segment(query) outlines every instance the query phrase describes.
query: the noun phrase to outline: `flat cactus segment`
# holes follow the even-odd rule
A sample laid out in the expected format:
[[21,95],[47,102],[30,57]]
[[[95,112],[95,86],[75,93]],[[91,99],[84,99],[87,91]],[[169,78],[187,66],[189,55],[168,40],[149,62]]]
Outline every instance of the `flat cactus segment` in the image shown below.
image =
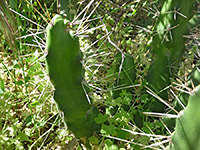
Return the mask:
[[[48,50],[48,54],[46,58],[47,62],[48,70],[50,78],[55,88],[54,98],[60,109],[64,112],[64,116],[69,129],[73,132],[76,137],[79,138],[86,139],[90,137],[97,128],[99,129],[99,126],[95,123],[94,118],[98,113],[98,110],[94,109],[89,104],[81,85],[82,79],[81,73],[83,69],[80,60],[81,56],[80,55],[80,51],[78,38],[73,35],[70,30],[66,28],[63,17],[59,15],[55,15],[51,22],[47,27],[46,31],[47,35],[46,44],[46,49]],[[90,120],[87,120],[89,116]]]
[[166,148],[169,150],[199,150],[200,146],[200,116],[199,118],[200,110],[200,85],[196,87],[194,91],[194,94],[189,97],[189,101],[187,107],[179,113],[180,117],[176,120],[176,123],[175,130],[172,136],[172,140],[171,144]]
[[[73,109],[74,110],[79,114],[79,112],[86,112],[89,108],[89,103],[83,99],[87,99],[86,98],[81,85],[81,77],[82,67],[80,61],[80,56],[79,43],[78,38],[72,36],[69,31],[65,31],[66,29],[64,22],[64,21],[61,16],[56,15],[53,19],[53,24],[49,24],[47,28],[47,47],[48,53],[47,57],[48,67],[50,78],[54,85],[56,90],[55,95],[56,100],[62,110],[71,110],[70,113]],[[71,100],[69,104],[67,106],[65,103],[65,99],[69,99]],[[68,111],[64,114],[68,116],[68,112]],[[74,104],[76,106],[74,109]]]

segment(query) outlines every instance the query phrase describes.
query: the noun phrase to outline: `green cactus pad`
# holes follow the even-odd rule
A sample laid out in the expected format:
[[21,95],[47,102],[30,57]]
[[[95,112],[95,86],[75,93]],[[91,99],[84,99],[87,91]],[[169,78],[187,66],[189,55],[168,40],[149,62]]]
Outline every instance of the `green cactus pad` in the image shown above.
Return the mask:
[[200,116],[199,118],[200,110],[200,85],[194,89],[194,94],[189,97],[189,101],[187,107],[179,113],[180,117],[178,119],[177,117],[176,123],[175,130],[172,136],[172,140],[170,145],[166,148],[169,150],[199,150],[200,146]]
[[[94,130],[99,130],[99,125],[95,124],[94,117],[98,115],[98,110],[97,110],[90,106],[81,85],[82,80],[81,73],[83,69],[80,60],[81,56],[80,55],[80,51],[78,38],[73,35],[70,30],[66,28],[63,17],[59,15],[55,15],[51,23],[47,26],[46,31],[47,35],[46,44],[46,49],[48,50],[48,54],[46,58],[47,62],[48,70],[50,78],[55,88],[54,98],[60,109],[64,112],[64,116],[69,129],[72,131],[77,138],[86,139],[93,135]],[[90,118],[88,121],[88,117]]]

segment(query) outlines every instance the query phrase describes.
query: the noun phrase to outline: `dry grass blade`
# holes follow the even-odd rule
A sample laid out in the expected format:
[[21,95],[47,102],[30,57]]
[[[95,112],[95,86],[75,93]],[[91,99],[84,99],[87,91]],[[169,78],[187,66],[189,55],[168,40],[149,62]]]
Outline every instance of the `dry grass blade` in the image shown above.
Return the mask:
[[160,113],[150,112],[143,112],[144,115],[153,116],[154,117],[167,118],[179,118],[179,115],[169,114]]

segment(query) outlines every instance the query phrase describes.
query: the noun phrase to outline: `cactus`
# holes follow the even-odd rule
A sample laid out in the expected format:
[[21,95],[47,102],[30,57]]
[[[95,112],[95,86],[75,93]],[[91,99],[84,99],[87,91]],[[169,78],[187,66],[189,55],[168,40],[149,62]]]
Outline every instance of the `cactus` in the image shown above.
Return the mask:
[[[170,78],[174,76],[178,69],[179,63],[182,56],[185,50],[185,44],[186,38],[183,37],[189,33],[189,21],[194,14],[194,10],[198,7],[195,4],[195,0],[165,0],[159,17],[155,26],[155,30],[156,34],[153,38],[152,49],[153,53],[155,56],[154,61],[149,69],[148,76],[148,80],[149,86],[154,92],[158,93],[159,96],[164,99],[168,99],[167,90],[163,90],[170,85]],[[156,102],[152,105],[160,105],[160,102]],[[158,111],[163,111],[164,105],[163,107]]]
[[200,135],[199,137],[200,119],[199,115],[200,111],[200,85],[198,85],[194,90],[194,94],[189,97],[189,101],[187,107],[179,113],[179,115],[180,117],[176,119],[176,124],[174,133],[172,135],[172,140],[168,147],[167,146],[167,150],[198,150],[200,146]]
[[66,25],[62,16],[56,14],[52,20],[52,23],[49,23],[46,29],[47,36],[46,43],[46,49],[48,50],[48,54],[46,58],[47,62],[47,66],[50,78],[55,88],[54,98],[59,107],[64,113],[64,117],[69,129],[73,132],[76,137],[81,139],[85,143],[88,138],[93,135],[94,132],[100,128],[95,122],[93,118],[97,116],[98,112],[97,108],[89,104],[81,85],[82,80],[81,75],[82,67],[80,61],[80,51],[78,38],[73,35],[69,29],[66,29]]

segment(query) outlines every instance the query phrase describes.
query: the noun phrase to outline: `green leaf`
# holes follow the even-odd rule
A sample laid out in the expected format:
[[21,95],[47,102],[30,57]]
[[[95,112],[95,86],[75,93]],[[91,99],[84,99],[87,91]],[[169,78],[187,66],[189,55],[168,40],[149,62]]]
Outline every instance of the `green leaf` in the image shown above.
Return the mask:
[[25,122],[27,123],[26,126],[30,126],[32,123],[32,116],[30,115],[26,118]]
[[24,84],[25,83],[21,80],[18,80],[17,83],[17,85],[21,85],[20,86]]
[[20,67],[18,61],[14,60],[13,63],[13,67],[15,68],[19,68]]
[[102,125],[101,133],[107,135],[113,135],[114,136],[116,132],[115,131],[115,126],[113,125]]
[[97,137],[93,136],[92,135],[89,139],[90,142],[95,145],[99,144],[99,139]]
[[33,107],[36,107],[39,103],[37,100],[31,103],[32,108]]
[[20,141],[28,141],[29,137],[28,139],[28,135],[24,134],[26,133],[21,132],[18,134],[18,139],[19,137]]
[[118,147],[115,145],[113,143],[110,139],[106,139],[105,142],[105,148],[104,146],[103,150],[118,150]]
[[107,120],[108,116],[106,115],[102,115],[104,114],[99,113],[97,117],[94,119],[98,124],[102,124],[103,123]]
[[123,139],[127,139],[129,137],[130,133],[122,130],[120,129],[118,129],[117,133],[117,137]]

